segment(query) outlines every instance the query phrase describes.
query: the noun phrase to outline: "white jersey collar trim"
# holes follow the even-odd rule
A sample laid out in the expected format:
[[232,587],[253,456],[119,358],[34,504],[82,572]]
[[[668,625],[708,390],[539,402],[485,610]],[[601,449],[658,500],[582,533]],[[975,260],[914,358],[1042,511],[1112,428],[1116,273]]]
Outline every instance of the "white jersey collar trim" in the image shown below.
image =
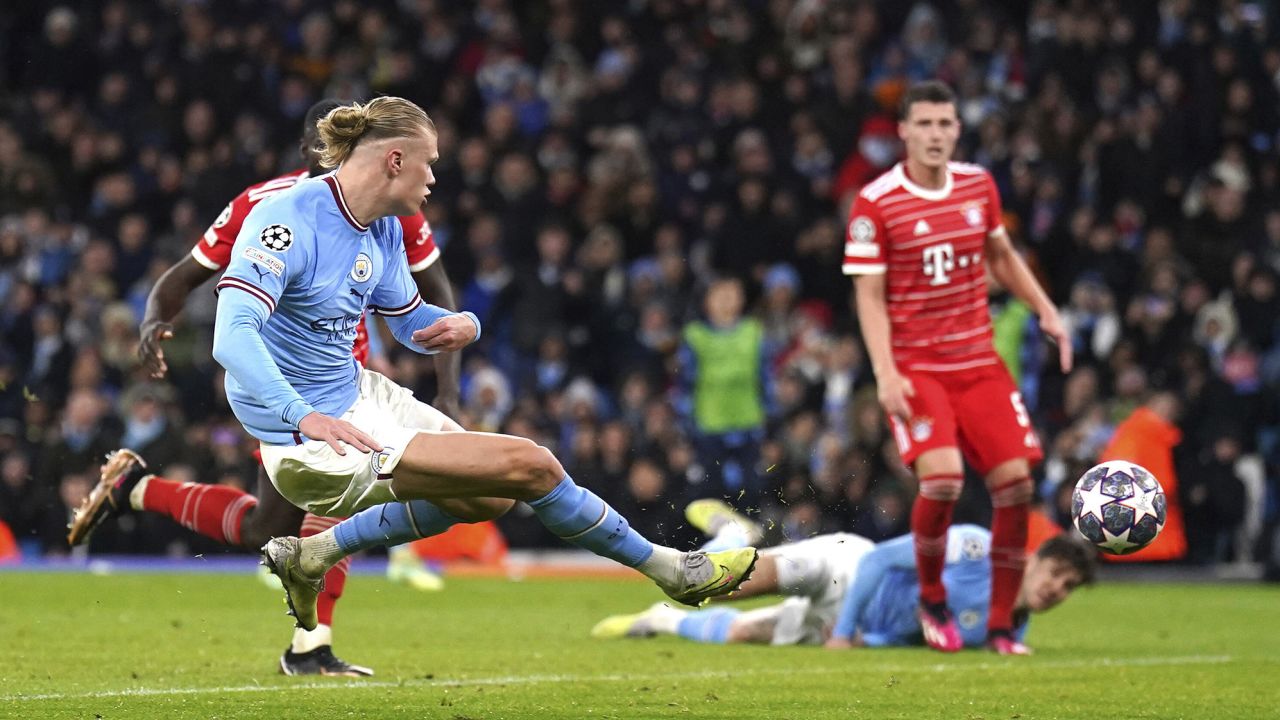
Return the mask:
[[933,190],[920,186],[910,180],[905,171],[905,163],[899,162],[893,169],[895,176],[904,189],[922,199],[934,201],[947,199],[953,188],[953,174],[949,166],[946,169],[944,186],[939,189]]

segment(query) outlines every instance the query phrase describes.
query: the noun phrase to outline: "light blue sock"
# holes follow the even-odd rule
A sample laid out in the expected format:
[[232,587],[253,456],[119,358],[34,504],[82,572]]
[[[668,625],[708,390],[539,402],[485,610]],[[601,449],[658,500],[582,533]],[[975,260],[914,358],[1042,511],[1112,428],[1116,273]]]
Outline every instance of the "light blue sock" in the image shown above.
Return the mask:
[[397,545],[441,533],[449,527],[463,521],[446,513],[428,501],[418,499],[404,503],[396,502],[379,505],[361,511],[333,527],[335,538],[339,547],[347,554],[376,547]]
[[542,523],[553,533],[567,541],[630,567],[637,567],[653,554],[653,545],[639,533],[631,529],[627,520],[591,491],[576,485],[568,475],[547,495],[528,503]]
[[741,611],[729,608],[714,608],[710,609],[691,611],[678,623],[677,634],[684,638],[699,642],[722,644],[726,643],[731,624]]

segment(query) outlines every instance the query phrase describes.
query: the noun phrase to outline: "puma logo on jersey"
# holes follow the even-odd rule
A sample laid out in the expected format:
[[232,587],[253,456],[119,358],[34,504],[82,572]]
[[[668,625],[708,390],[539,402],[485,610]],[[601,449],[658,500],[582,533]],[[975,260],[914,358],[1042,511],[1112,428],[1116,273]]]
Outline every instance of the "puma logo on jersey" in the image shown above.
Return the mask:
[[266,275],[257,265],[265,266],[271,273],[277,276],[281,276],[285,269],[285,262],[278,257],[274,257],[269,253],[255,247],[247,247],[243,253],[243,257],[251,261],[255,270],[259,272],[260,280]]
[[925,219],[920,219],[916,224],[914,230],[914,235],[919,236],[928,234],[932,232],[932,229]]

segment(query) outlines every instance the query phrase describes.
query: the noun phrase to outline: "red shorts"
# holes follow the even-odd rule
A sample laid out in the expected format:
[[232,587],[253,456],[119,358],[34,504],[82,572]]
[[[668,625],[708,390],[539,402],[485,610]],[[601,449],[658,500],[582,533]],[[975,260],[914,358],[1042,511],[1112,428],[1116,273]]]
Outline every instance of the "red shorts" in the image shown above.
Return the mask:
[[915,397],[907,398],[913,414],[908,424],[891,415],[890,422],[902,460],[910,467],[924,451],[957,446],[966,460],[979,474],[985,475],[1004,462],[1025,457],[1033,466],[1043,458],[1043,453],[1018,390],[1003,364],[998,363],[968,370],[945,372],[904,371],[904,376],[914,385]]

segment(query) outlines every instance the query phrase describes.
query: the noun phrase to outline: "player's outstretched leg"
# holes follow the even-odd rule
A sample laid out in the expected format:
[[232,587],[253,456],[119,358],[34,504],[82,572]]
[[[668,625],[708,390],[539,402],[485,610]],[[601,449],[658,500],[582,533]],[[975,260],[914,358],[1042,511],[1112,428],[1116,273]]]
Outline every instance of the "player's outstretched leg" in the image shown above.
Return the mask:
[[673,635],[697,642],[714,644],[737,643],[771,643],[782,609],[781,604],[745,611],[721,607],[698,610],[681,610],[659,602],[639,614],[607,616],[592,628],[591,636],[599,639],[646,638],[661,635]]
[[549,450],[527,439],[497,434],[465,432],[441,433],[425,432],[415,435],[392,470],[392,489],[398,498],[502,497],[526,502],[545,526],[564,540],[634,568],[654,580],[673,600],[695,606],[714,596],[730,593],[749,575],[758,555],[753,547],[710,553],[685,553],[652,543],[630,527],[629,522],[591,491],[576,484]]
[[[504,498],[526,501],[546,527],[565,540],[636,569],[655,581],[672,599],[695,606],[714,596],[731,593],[750,573],[758,557],[753,547],[714,553],[685,553],[651,543],[630,527],[626,520],[595,494],[575,484],[550,452],[527,439],[495,434],[464,432],[416,433],[399,458],[389,458],[382,467],[393,475],[391,491],[406,502],[392,503],[363,510],[332,529],[301,542],[294,538],[279,538],[264,546],[264,562],[280,575],[300,627],[314,628],[314,603],[323,570],[355,551],[430,536],[459,521],[452,508]],[[464,518],[470,523],[495,516],[480,513]],[[510,502],[505,502],[496,514],[504,513]]]
[[746,547],[759,544],[763,538],[763,528],[757,523],[736,510],[728,503],[722,500],[713,498],[696,500],[688,504],[685,509],[685,515],[691,525],[711,538],[699,549],[708,552]]
[[169,480],[147,472],[145,461],[136,453],[125,447],[110,454],[101,469],[99,482],[75,512],[69,526],[68,543],[73,546],[85,543],[94,530],[108,518],[134,511],[149,511],[167,516],[185,527],[220,543],[235,546],[241,546],[241,529],[246,517],[258,505],[258,500],[251,495],[233,487]]
[[68,526],[67,543],[73,547],[87,542],[93,531],[107,519],[131,511],[130,495],[142,480],[153,477],[147,470],[146,462],[136,453],[128,449],[119,449],[109,454],[100,469],[100,479],[89,494],[73,512],[72,520]]

